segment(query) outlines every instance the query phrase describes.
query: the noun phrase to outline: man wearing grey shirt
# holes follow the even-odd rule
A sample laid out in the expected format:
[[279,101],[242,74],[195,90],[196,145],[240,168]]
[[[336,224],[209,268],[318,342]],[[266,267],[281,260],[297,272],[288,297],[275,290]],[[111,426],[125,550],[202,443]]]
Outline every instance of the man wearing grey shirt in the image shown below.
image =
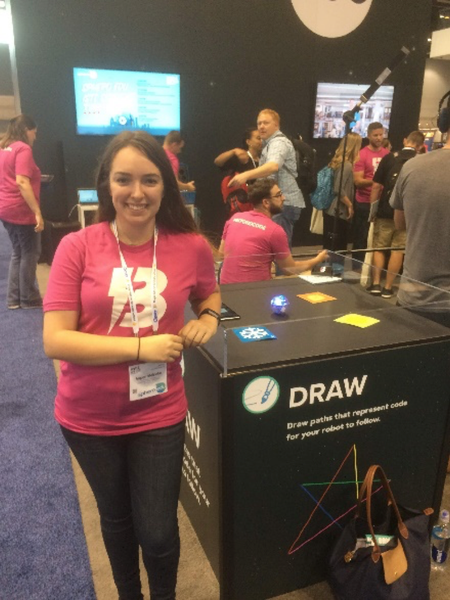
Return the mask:
[[[407,162],[402,169],[389,202],[394,210],[394,222],[397,229],[406,229],[406,247],[403,276],[397,298],[400,305],[419,311],[430,318],[450,327],[450,255],[448,247],[448,237],[450,230],[450,204],[449,200],[450,180],[450,129],[447,142],[442,149],[432,151]],[[419,281],[429,285],[424,286]]]
[[280,118],[277,112],[270,109],[264,109],[258,114],[257,125],[263,144],[263,149],[258,167],[237,175],[230,181],[229,186],[241,185],[252,179],[271,177],[276,180],[286,199],[281,213],[273,218],[286,232],[290,247],[292,247],[292,239],[295,222],[299,219],[301,210],[305,205],[302,193],[299,188],[296,181],[297,175],[297,168],[295,152],[293,144],[280,130]]

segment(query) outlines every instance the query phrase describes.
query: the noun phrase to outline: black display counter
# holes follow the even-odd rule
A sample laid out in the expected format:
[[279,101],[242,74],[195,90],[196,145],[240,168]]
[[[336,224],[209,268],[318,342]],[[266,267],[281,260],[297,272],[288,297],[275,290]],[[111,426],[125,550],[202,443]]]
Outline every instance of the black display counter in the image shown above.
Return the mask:
[[[217,576],[223,600],[263,600],[324,580],[328,552],[356,502],[357,484],[370,464],[381,463],[391,480],[394,493],[399,502],[418,509],[432,506],[438,510],[443,488],[449,449],[450,351],[450,330],[382,299],[373,297],[358,285],[342,282],[316,286],[296,278],[249,284],[222,286],[223,301],[241,316],[240,320],[223,322],[218,334],[205,347],[185,352],[185,381],[189,404],[181,500]],[[277,338],[245,344],[233,333],[233,327],[266,327]],[[336,318],[349,313],[375,318],[380,322],[364,329],[336,322]],[[271,315],[270,301],[276,294],[284,294],[290,301],[287,317]],[[321,291],[337,299],[326,303],[310,304],[296,295]]]
[[51,266],[55,253],[58,246],[63,237],[68,234],[80,230],[80,222],[57,222],[44,220],[45,225],[41,235],[41,254],[39,259],[39,263],[46,263]]

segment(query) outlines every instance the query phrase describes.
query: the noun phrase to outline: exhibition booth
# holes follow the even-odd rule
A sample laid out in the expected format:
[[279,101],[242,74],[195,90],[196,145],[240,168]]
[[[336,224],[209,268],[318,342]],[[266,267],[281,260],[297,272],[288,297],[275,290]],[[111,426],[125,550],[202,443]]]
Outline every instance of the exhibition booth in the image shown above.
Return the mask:
[[[224,305],[218,334],[203,347],[185,352],[185,383],[189,402],[181,499],[220,584],[221,600],[264,600],[323,580],[330,548],[356,503],[358,485],[370,463],[380,463],[386,470],[398,502],[420,508],[440,506],[450,445],[450,330],[426,316],[448,306],[450,294],[418,282],[395,279],[394,289],[409,300],[402,304],[368,294],[358,265],[347,257],[332,253],[327,268],[317,274],[221,286]],[[187,208],[204,231],[219,241],[225,221],[225,207],[220,194],[221,172],[213,165],[214,157],[239,145],[245,128],[255,125],[258,112],[267,106],[281,115],[281,129],[290,139],[299,135],[315,149],[317,170],[329,163],[344,132],[342,114],[351,109],[369,86],[384,80],[378,92],[355,117],[353,130],[365,136],[369,122],[381,121],[396,151],[407,133],[417,128],[429,34],[430,0],[360,0],[333,2],[251,0],[231,6],[228,0],[182,6],[178,0],[156,0],[143,12],[141,1],[101,3],[61,0],[58,11],[50,0],[32,3],[5,1],[14,26],[7,54],[13,77],[5,95],[14,96],[16,109],[33,115],[39,125],[39,138],[33,150],[37,165],[54,179],[42,190],[42,210],[45,220],[42,260],[50,264],[62,236],[90,224],[97,208],[93,174],[99,157],[112,136],[129,128],[149,130],[161,143],[169,130],[181,130],[187,142],[183,154],[198,192]],[[309,233],[311,207],[307,201],[294,232],[293,245],[322,245],[322,238]],[[433,98],[427,141],[429,150],[437,146]],[[403,46],[409,55],[393,73],[392,61]]]
[[[325,579],[328,553],[357,501],[358,485],[371,463],[383,465],[398,501],[414,508],[440,507],[449,451],[450,353],[450,330],[421,314],[369,293],[361,284],[360,264],[330,252],[330,262],[316,274],[221,286],[224,318],[215,337],[203,347],[185,353],[185,380],[189,404],[181,500],[219,581],[222,600],[264,600]],[[395,279],[393,286],[404,294],[421,294],[420,310],[437,312],[450,302],[450,294],[416,281]],[[235,257],[235,260],[257,260],[262,257]]]

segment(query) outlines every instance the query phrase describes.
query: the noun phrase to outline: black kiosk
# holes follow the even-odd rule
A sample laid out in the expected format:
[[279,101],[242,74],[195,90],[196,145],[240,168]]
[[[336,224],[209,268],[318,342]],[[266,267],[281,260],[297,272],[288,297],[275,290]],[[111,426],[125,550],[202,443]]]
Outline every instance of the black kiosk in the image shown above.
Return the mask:
[[[248,284],[222,286],[223,301],[241,317],[237,320],[223,322],[217,335],[205,347],[185,352],[185,382],[189,402],[181,500],[220,583],[222,600],[263,600],[324,580],[329,549],[355,505],[358,485],[370,465],[377,462],[384,467],[399,502],[415,508],[440,507],[449,450],[450,330],[410,311],[368,294],[360,285],[341,282],[315,285],[298,277]],[[282,293],[289,301],[288,316],[272,315],[271,298]],[[244,328],[243,336],[236,335],[235,328]],[[335,321],[343,316],[350,324]],[[334,299],[323,302],[323,294]],[[275,336],[269,340],[266,330]]]

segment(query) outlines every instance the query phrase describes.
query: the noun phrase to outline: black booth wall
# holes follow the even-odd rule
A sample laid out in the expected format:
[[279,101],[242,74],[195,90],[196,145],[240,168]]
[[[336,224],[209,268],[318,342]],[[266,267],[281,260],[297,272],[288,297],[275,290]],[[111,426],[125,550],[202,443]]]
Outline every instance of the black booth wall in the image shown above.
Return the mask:
[[13,88],[11,72],[11,66],[9,53],[9,49],[8,45],[4,44],[0,44],[0,96],[9,96],[14,94]]
[[[181,73],[181,121],[186,140],[183,156],[197,185],[197,199],[205,231],[220,233],[225,218],[219,188],[220,174],[213,165],[214,156],[239,144],[244,129],[255,122],[258,111],[267,106],[280,112],[282,129],[286,134],[300,133],[311,143],[316,85],[317,81],[371,83],[405,44],[412,53],[387,82],[395,85],[390,137],[397,147],[405,134],[417,127],[431,11],[431,0],[374,0],[366,18],[358,28],[346,36],[330,39],[313,34],[296,16],[291,0],[116,0],[58,0],[38,0],[12,0],[12,6],[19,85],[22,109],[35,117],[39,127],[35,156],[42,171],[56,176],[45,208],[47,219],[64,220],[76,202],[76,188],[92,186],[97,157],[108,139],[102,136],[77,136],[75,130],[75,115],[72,67],[108,68]],[[321,166],[337,146],[336,140],[317,140],[313,142]],[[350,0],[333,0],[347,5]]]
[[[5,44],[0,44],[0,96],[8,96],[12,98],[14,94],[10,57],[9,52],[9,46]],[[0,114],[0,131],[1,133],[5,132],[11,115],[1,109]]]

